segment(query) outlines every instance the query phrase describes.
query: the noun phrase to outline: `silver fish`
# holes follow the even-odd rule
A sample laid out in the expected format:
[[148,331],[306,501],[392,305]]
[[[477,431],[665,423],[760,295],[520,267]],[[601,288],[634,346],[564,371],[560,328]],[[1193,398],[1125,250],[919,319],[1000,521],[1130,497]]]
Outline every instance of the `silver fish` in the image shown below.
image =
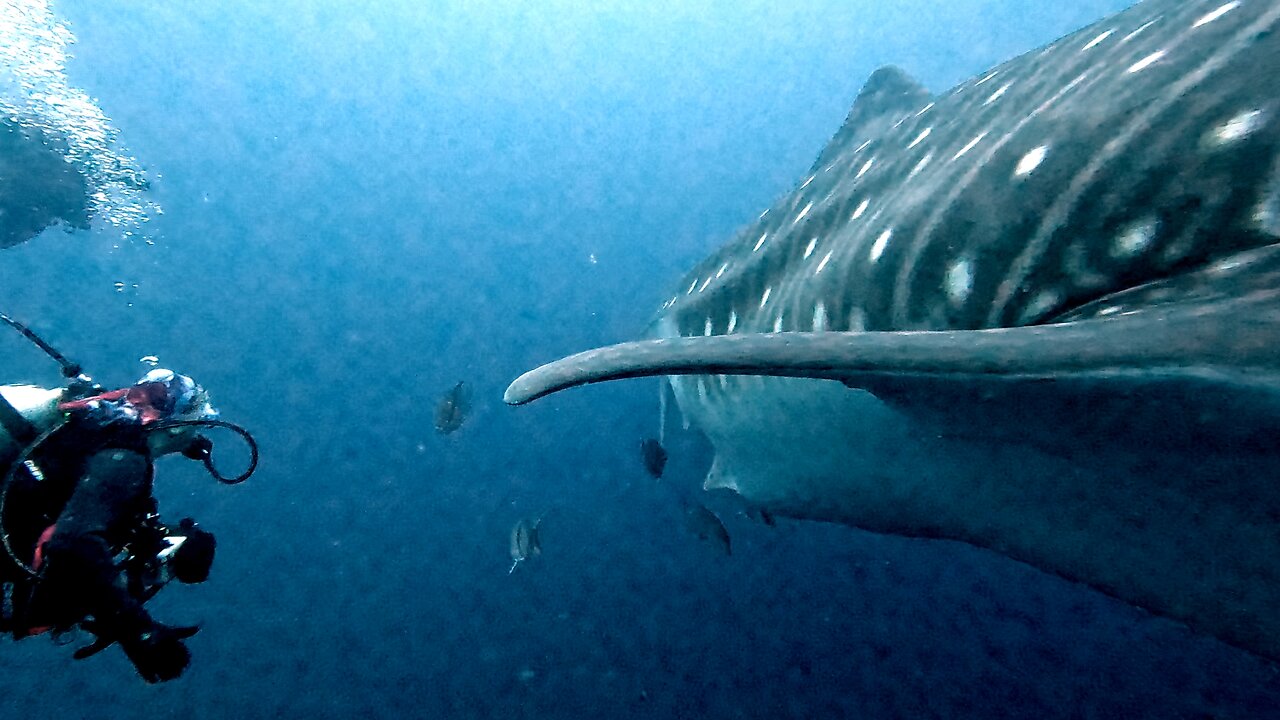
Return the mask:
[[465,421],[471,409],[471,389],[465,382],[460,381],[440,398],[435,409],[434,422],[436,428],[442,434],[449,434],[460,428]]
[[513,572],[520,563],[541,554],[541,549],[538,531],[541,522],[541,518],[530,523],[526,519],[522,518],[516,522],[511,531],[509,542],[509,551],[512,562],[509,574]]
[[658,439],[646,438],[640,442],[641,455],[644,466],[651,476],[658,480],[662,477],[668,458],[667,452]]
[[529,372],[510,385],[505,400],[516,405],[569,386],[620,378],[666,374],[684,415],[707,434],[716,451],[706,486],[736,490],[750,503],[781,515],[837,521],[879,532],[963,540],[1086,584],[1250,651],[1280,660],[1280,84],[1280,3],[1269,0],[1149,0],[933,96],[896,68],[873,73],[839,132],[797,188],[684,278],[656,316],[652,339],[589,351]]

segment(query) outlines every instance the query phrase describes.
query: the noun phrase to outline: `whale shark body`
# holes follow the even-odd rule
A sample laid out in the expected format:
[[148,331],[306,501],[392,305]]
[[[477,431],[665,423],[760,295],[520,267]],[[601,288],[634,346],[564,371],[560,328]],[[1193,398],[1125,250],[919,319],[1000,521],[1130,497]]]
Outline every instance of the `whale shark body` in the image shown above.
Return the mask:
[[873,531],[966,541],[1088,585],[1265,657],[1280,660],[1280,207],[1280,3],[1272,0],[1149,0],[934,96],[895,67],[878,70],[866,83],[843,126],[796,188],[685,277],[657,314],[652,338],[581,353],[527,373],[509,387],[506,400],[516,405],[569,386],[627,377],[666,376],[685,417],[705,433],[716,451],[706,486],[734,489],[752,504],[776,514],[846,523]]

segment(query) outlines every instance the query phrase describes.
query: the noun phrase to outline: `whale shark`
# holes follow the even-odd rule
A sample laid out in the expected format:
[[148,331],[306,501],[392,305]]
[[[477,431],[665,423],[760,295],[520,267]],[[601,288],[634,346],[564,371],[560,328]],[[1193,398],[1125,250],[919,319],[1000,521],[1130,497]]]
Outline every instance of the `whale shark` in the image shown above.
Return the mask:
[[650,337],[565,357],[521,376],[506,390],[506,402],[518,405],[574,385],[656,375],[668,383],[686,420],[706,435],[715,453],[705,487],[730,489],[771,514],[843,523],[875,532],[966,542],[1067,578],[1266,658],[1280,660],[1280,49],[1280,4],[1271,0],[1148,0],[934,95],[894,66],[872,73],[837,133],[795,188],[679,281],[651,324]]

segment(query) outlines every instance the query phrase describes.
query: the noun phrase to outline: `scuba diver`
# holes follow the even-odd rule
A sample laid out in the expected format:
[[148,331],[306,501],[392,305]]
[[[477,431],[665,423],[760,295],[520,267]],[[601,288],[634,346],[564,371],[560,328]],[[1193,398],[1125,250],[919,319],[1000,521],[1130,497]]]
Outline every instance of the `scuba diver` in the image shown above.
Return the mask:
[[[161,521],[153,494],[153,460],[175,452],[203,462],[210,474],[227,485],[245,480],[257,466],[257,445],[245,429],[219,420],[206,391],[186,375],[157,367],[131,386],[107,392],[24,326],[1,314],[0,319],[24,334],[62,364],[67,386],[49,389],[28,385],[0,385],[0,470],[8,469],[0,486],[0,631],[19,639],[51,631],[57,640],[78,629],[94,634],[94,641],[74,652],[80,660],[118,643],[145,682],[154,683],[179,678],[191,660],[185,641],[197,632],[199,626],[172,626],[154,620],[143,605],[171,579],[195,584],[206,580],[217,547],[214,536],[186,517],[173,527]],[[220,476],[212,464],[212,443],[194,427],[228,427],[245,438],[252,455],[247,471],[237,477]]]

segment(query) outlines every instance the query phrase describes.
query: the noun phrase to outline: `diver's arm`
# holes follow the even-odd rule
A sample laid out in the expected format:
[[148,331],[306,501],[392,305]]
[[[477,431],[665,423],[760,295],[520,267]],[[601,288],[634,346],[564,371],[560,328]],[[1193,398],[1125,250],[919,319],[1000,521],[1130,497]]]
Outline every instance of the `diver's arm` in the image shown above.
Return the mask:
[[196,628],[172,628],[153,621],[142,605],[142,601],[130,593],[125,575],[114,561],[113,545],[108,538],[126,536],[130,525],[151,509],[150,476],[147,458],[137,451],[111,447],[93,455],[86,464],[86,470],[55,526],[55,531],[45,549],[46,571],[41,584],[44,596],[54,602],[72,602],[63,608],[73,617],[94,616],[92,631],[100,637],[96,649],[117,641],[143,678],[151,683],[178,678],[189,663],[190,654],[181,640],[195,633]]
[[45,547],[45,573],[41,582],[43,599],[62,606],[70,617],[93,616],[100,632],[119,638],[137,636],[147,631],[153,623],[139,601],[130,594],[123,575],[115,563],[113,544],[107,538],[120,538],[130,530],[127,526],[146,511],[151,496],[147,459],[139,453],[124,449],[108,448],[92,456],[85,465],[85,473],[55,524],[54,533]]

